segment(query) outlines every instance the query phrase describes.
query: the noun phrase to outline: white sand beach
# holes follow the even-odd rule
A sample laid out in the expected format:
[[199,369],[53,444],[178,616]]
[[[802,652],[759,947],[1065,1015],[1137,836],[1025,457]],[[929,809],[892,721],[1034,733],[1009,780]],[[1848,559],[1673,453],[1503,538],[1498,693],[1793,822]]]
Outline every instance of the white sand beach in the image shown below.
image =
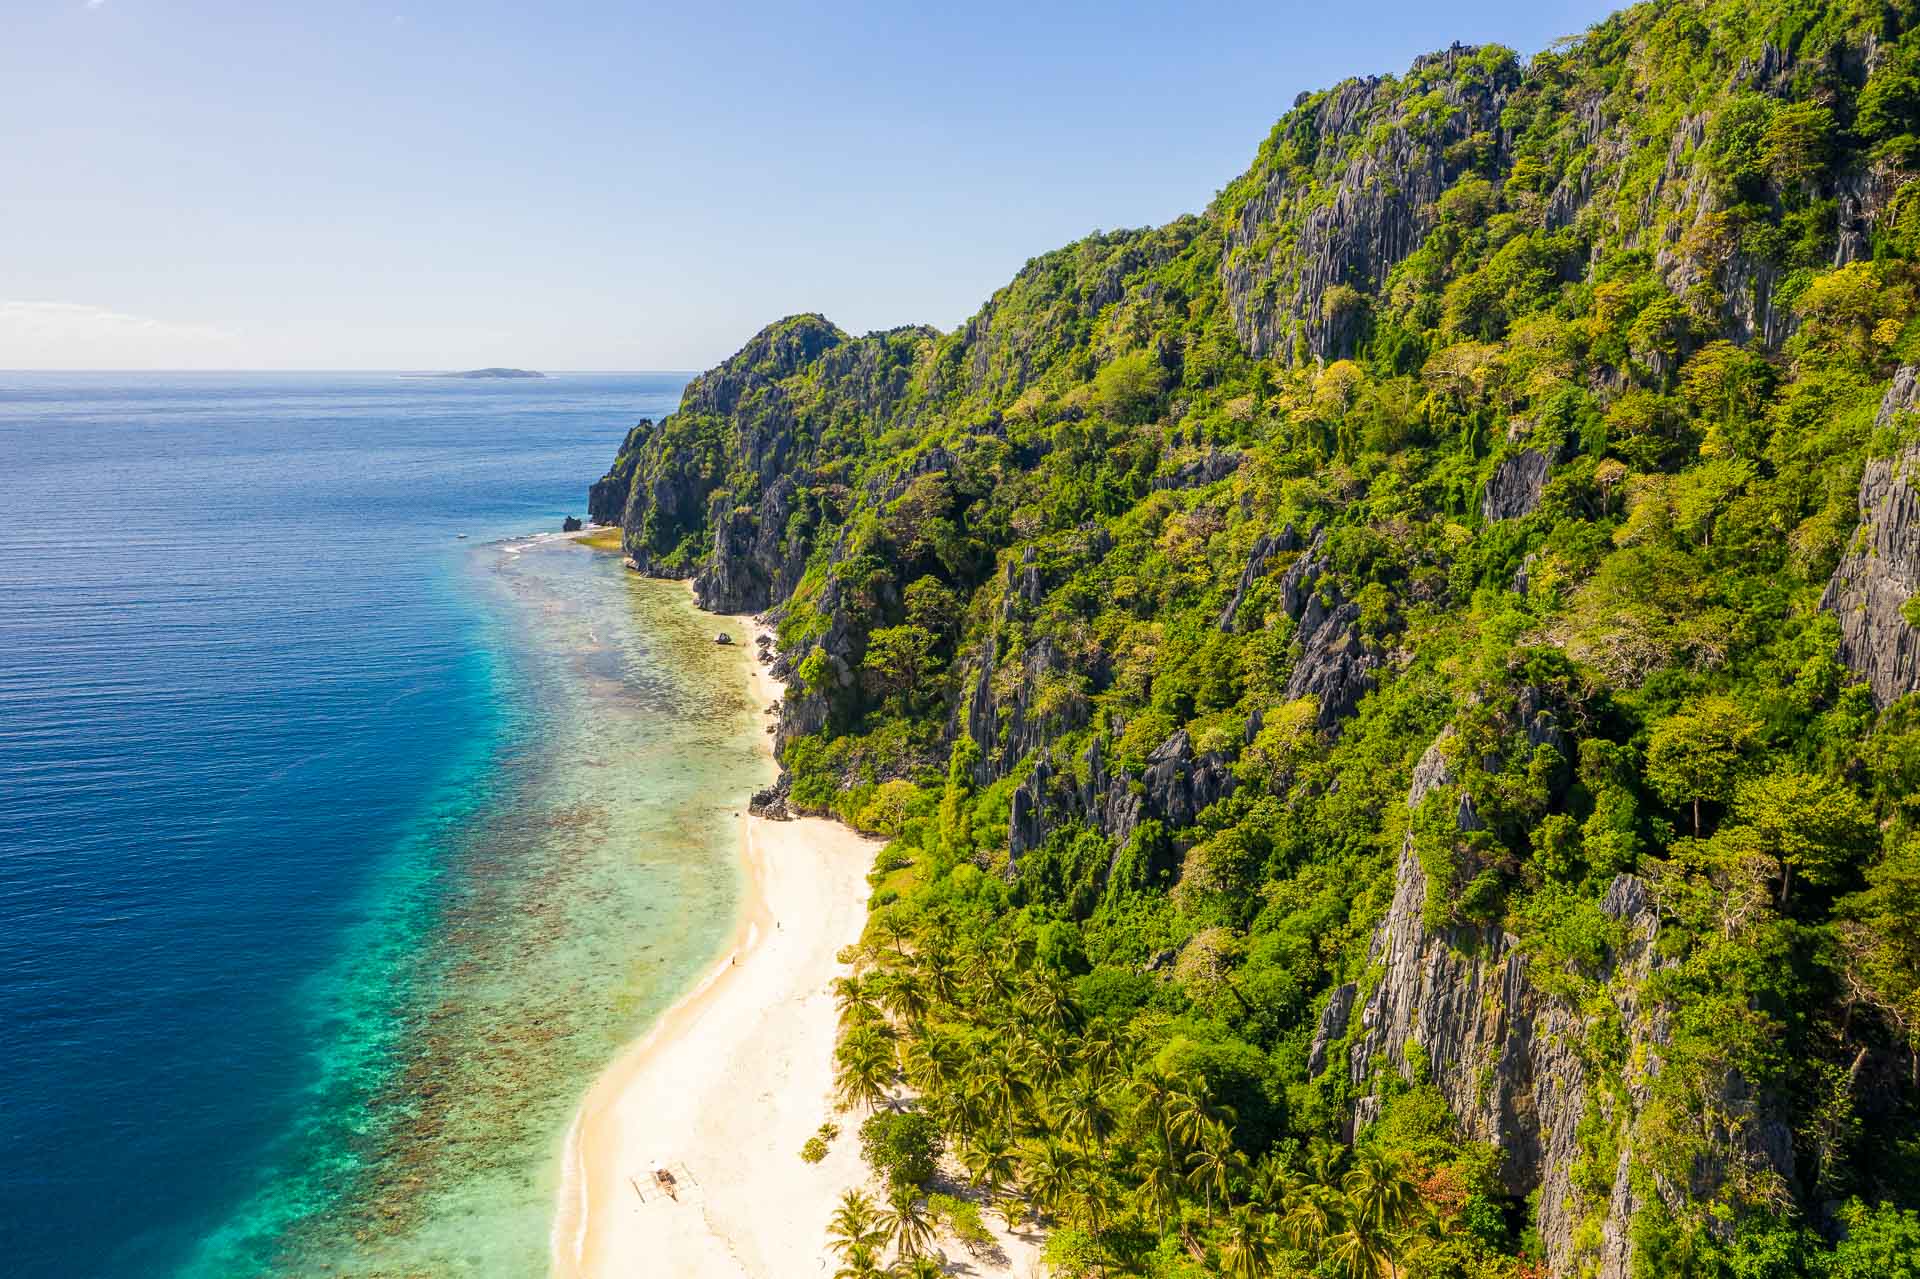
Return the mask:
[[[878,844],[833,821],[817,818],[780,822],[746,815],[741,830],[746,887],[741,923],[726,953],[700,984],[606,1070],[590,1089],[568,1135],[552,1237],[553,1273],[561,1279],[753,1279],[831,1274],[836,1264],[826,1246],[826,1225],[842,1191],[872,1181],[858,1153],[858,1115],[834,1113],[832,1053],[838,1022],[830,983],[846,971],[835,954],[859,938],[866,918],[867,879]],[[758,705],[778,700],[783,690],[755,658],[757,632],[750,618],[715,618],[741,644]],[[1025,1276],[1037,1273],[1033,1241],[996,1231],[1008,1260],[1003,1267],[968,1258],[963,1273]],[[828,1120],[843,1128],[825,1160],[809,1166],[798,1155],[803,1144]],[[655,1170],[667,1170],[675,1180],[674,1195],[662,1192]]]

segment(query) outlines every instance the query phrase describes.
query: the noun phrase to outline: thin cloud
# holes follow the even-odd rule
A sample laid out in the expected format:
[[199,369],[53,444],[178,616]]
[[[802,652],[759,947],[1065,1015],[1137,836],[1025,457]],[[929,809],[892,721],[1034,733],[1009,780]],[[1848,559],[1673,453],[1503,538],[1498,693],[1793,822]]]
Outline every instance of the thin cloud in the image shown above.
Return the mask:
[[168,367],[205,363],[231,351],[236,335],[212,325],[155,319],[88,304],[0,299],[0,367]]

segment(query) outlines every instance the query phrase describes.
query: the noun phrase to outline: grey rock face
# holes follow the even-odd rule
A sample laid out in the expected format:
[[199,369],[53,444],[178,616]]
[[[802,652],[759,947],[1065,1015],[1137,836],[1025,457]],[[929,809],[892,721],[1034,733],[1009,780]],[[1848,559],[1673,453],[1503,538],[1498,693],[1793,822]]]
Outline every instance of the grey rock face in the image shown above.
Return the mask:
[[627,435],[608,473],[589,487],[588,519],[595,524],[617,524],[621,521],[626,509],[632,477],[640,458],[642,448],[654,429],[653,421],[642,419]]
[[1523,518],[1538,507],[1550,468],[1550,460],[1544,452],[1530,448],[1509,456],[1498,463],[1485,488],[1482,500],[1482,516],[1489,521]]
[[1267,573],[1273,555],[1297,551],[1302,543],[1292,523],[1288,523],[1277,537],[1264,534],[1257,537],[1234,594],[1217,623],[1221,631],[1234,631],[1239,612],[1253,584]]
[[1375,686],[1372,673],[1382,662],[1381,655],[1365,642],[1359,630],[1360,606],[1348,600],[1330,572],[1332,567],[1323,530],[1281,579],[1282,608],[1295,622],[1299,653],[1285,691],[1289,699],[1310,695],[1318,699],[1318,725],[1324,730],[1336,733],[1341,722],[1354,712],[1361,697]]
[[1358,996],[1358,986],[1354,983],[1345,983],[1334,990],[1317,1023],[1307,1065],[1309,1077],[1317,1077],[1326,1069],[1328,1049],[1332,1043],[1344,1037],[1347,1033],[1352,1011]]
[[1203,457],[1187,462],[1172,472],[1156,476],[1151,485],[1156,490],[1173,490],[1200,487],[1220,481],[1233,474],[1244,458],[1239,450],[1211,450]]
[[[1517,67],[1491,71],[1474,61],[1478,48],[1459,46],[1415,60],[1410,75],[1432,83],[1444,105],[1416,120],[1405,115],[1400,84],[1375,78],[1348,80],[1323,96],[1302,125],[1328,160],[1316,163],[1317,186],[1332,192],[1329,200],[1301,188],[1289,169],[1275,167],[1228,228],[1223,280],[1238,334],[1253,354],[1287,356],[1298,324],[1309,358],[1336,359],[1349,355],[1364,330],[1365,312],[1327,302],[1336,285],[1370,293],[1380,288],[1391,268],[1419,247],[1435,221],[1434,203],[1472,164],[1464,145],[1478,133],[1497,140],[1506,95],[1518,81]],[[1296,241],[1274,244],[1272,231],[1309,202]]]
[[[1653,951],[1660,924],[1648,883],[1633,875],[1615,876],[1600,908],[1623,925],[1624,939],[1593,976],[1627,1035],[1626,1067],[1617,1087],[1597,1091],[1581,1048],[1590,1023],[1582,1013],[1543,991],[1530,976],[1530,961],[1514,937],[1495,926],[1429,930],[1423,919],[1427,878],[1408,837],[1399,856],[1393,902],[1374,939],[1373,959],[1385,972],[1363,1007],[1347,1061],[1353,1082],[1365,1086],[1383,1069],[1414,1077],[1408,1047],[1417,1046],[1433,1081],[1469,1137],[1499,1148],[1504,1189],[1517,1197],[1538,1192],[1538,1226],[1552,1273],[1628,1279],[1634,1269],[1630,1217],[1641,1206],[1631,1179],[1634,1114],[1617,1114],[1617,1096],[1636,1109],[1646,1098],[1646,1077],[1658,1072],[1668,1032],[1663,1008],[1642,998],[1642,984],[1660,962]],[[1605,1121],[1624,1124],[1620,1159],[1596,1248],[1577,1251],[1576,1230],[1591,1209],[1569,1175],[1581,1151],[1577,1130],[1593,1100]],[[1736,1080],[1729,1080],[1725,1100],[1757,1162],[1791,1172],[1792,1148]],[[1409,807],[1453,782],[1445,754],[1450,728],[1437,738],[1413,771]],[[1310,1065],[1315,1072],[1328,1068],[1329,1047],[1348,1030],[1351,997],[1337,990],[1316,1032]],[[1558,729],[1529,696],[1518,709],[1532,739],[1557,743]],[[1356,1107],[1356,1128],[1378,1116],[1378,1099],[1367,1096]],[[1464,830],[1476,822],[1470,797],[1461,794],[1456,820]]]
[[[1882,707],[1920,687],[1920,636],[1904,617],[1903,608],[1920,587],[1920,495],[1914,484],[1920,477],[1920,446],[1909,446],[1896,457],[1868,461],[1859,489],[1860,525],[1822,597],[1821,608],[1835,614],[1840,624],[1839,658],[1868,683],[1876,704]],[[1920,403],[1920,368],[1900,367],[1882,402],[1876,424],[1885,427]]]

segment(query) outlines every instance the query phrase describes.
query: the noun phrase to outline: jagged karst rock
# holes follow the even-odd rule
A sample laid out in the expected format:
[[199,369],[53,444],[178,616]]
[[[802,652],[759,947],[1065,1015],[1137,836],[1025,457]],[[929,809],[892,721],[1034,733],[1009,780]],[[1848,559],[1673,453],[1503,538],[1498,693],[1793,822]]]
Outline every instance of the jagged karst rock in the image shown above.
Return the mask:
[[[1478,133],[1498,137],[1500,113],[1520,71],[1512,61],[1488,65],[1478,58],[1479,49],[1455,44],[1448,50],[1416,59],[1409,75],[1433,81],[1442,103],[1430,114],[1410,119],[1399,84],[1374,77],[1347,80],[1305,106],[1310,118],[1297,125],[1317,140],[1316,180],[1332,197],[1301,187],[1291,169],[1277,165],[1255,173],[1260,185],[1229,224],[1223,278],[1237,333],[1252,353],[1294,359],[1337,359],[1350,355],[1366,328],[1363,301],[1334,291],[1341,287],[1363,295],[1380,289],[1390,269],[1419,247],[1435,221],[1434,204],[1469,166],[1463,146]],[[1274,227],[1300,217],[1298,237],[1273,237]],[[1305,349],[1291,349],[1297,325]]]
[[632,477],[639,463],[642,448],[652,433],[655,425],[650,419],[642,419],[626,436],[608,473],[590,486],[588,500],[588,520],[598,525],[620,524],[626,511]]
[[[1576,1232],[1588,1210],[1571,1178],[1593,1081],[1582,1053],[1587,1017],[1541,990],[1529,976],[1529,959],[1515,938],[1495,925],[1429,929],[1424,922],[1426,876],[1409,835],[1398,858],[1393,901],[1374,938],[1372,957],[1384,972],[1362,1009],[1346,1061],[1354,1084],[1366,1088],[1382,1065],[1411,1079],[1416,1071],[1408,1049],[1417,1044],[1429,1076],[1461,1123],[1464,1136],[1499,1148],[1504,1186],[1515,1197],[1538,1193],[1538,1227],[1553,1274],[1572,1274],[1585,1264],[1599,1279],[1629,1279],[1634,1264],[1630,1220],[1639,1203],[1631,1174],[1633,1115],[1609,1116],[1624,1126],[1622,1149],[1597,1255],[1576,1255]],[[1667,1033],[1664,1009],[1645,1000],[1641,987],[1658,962],[1653,946],[1660,926],[1649,888],[1638,876],[1621,874],[1610,883],[1600,909],[1623,926],[1624,942],[1610,952],[1595,978],[1618,1014],[1629,1044],[1620,1092],[1637,1106],[1646,1099],[1646,1083],[1633,1072],[1636,1057],[1655,1072]],[[1736,1079],[1729,1081],[1724,1102],[1758,1158],[1791,1175],[1791,1142]],[[1447,759],[1449,728],[1430,746],[1414,769],[1408,799],[1410,809],[1454,781]],[[1536,690],[1522,694],[1515,713],[1532,741],[1560,745],[1560,728]],[[1329,1066],[1330,1050],[1351,1022],[1331,1001],[1312,1044],[1316,1071]],[[1459,795],[1455,822],[1465,831],[1479,822],[1469,795]],[[1378,1099],[1367,1095],[1356,1105],[1355,1126],[1362,1127],[1378,1114]]]
[[1173,471],[1154,476],[1152,487],[1159,492],[1199,487],[1218,482],[1233,474],[1241,464],[1244,456],[1239,450],[1211,450],[1203,457],[1186,462]]
[[750,799],[749,812],[754,815],[771,820],[783,821],[792,820],[794,815],[788,805],[790,781],[784,771],[780,778],[773,784],[754,793]]
[[1532,513],[1538,506],[1550,468],[1550,459],[1546,453],[1536,448],[1528,448],[1507,457],[1497,464],[1486,485],[1482,500],[1482,516],[1489,521],[1522,518]]
[[1316,1077],[1326,1070],[1329,1046],[1347,1034],[1352,1011],[1358,997],[1359,989],[1357,983],[1347,982],[1334,989],[1316,1024],[1315,1034],[1311,1046],[1307,1066],[1309,1077]]
[[565,516],[562,522],[562,532],[578,532],[584,527],[580,518],[576,516]]
[[1383,656],[1364,639],[1359,628],[1360,610],[1358,604],[1348,599],[1333,576],[1323,528],[1281,579],[1282,608],[1296,623],[1295,640],[1300,649],[1285,691],[1289,700],[1309,695],[1317,698],[1319,727],[1336,734],[1341,722],[1354,712],[1360,699],[1374,687],[1372,672],[1380,666]]
[[[1907,446],[1895,457],[1869,460],[1859,487],[1860,525],[1822,596],[1821,607],[1837,616],[1841,631],[1839,657],[1867,682],[1877,705],[1883,707],[1920,687],[1920,634],[1907,619],[1906,606],[1920,589],[1920,495],[1914,484],[1920,477],[1920,446]],[[1883,398],[1875,424],[1883,428],[1920,406],[1920,367],[1901,366]]]
[[1272,557],[1277,554],[1294,552],[1300,549],[1300,538],[1293,525],[1289,522],[1278,535],[1262,534],[1256,539],[1234,594],[1216,624],[1223,631],[1234,631],[1239,613],[1253,584],[1267,573]]

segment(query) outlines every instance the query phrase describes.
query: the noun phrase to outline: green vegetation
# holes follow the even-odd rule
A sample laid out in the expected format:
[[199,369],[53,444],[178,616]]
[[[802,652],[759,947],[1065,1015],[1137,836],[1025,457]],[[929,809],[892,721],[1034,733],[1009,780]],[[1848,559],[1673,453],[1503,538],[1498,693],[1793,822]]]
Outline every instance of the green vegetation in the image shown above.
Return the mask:
[[[1153,230],[1100,234],[1034,260],[963,329],[845,336],[815,316],[785,320],[701,383],[646,444],[634,483],[662,495],[629,521],[627,547],[652,569],[764,584],[794,673],[782,750],[793,803],[889,836],[855,973],[840,984],[839,1091],[894,1199],[844,1203],[834,1234],[847,1274],[874,1273],[889,1246],[911,1263],[956,1210],[922,1194],[943,1145],[997,1212],[1046,1225],[1056,1275],[1503,1276],[1594,1273],[1663,1276],[1911,1275],[1920,1237],[1920,698],[1877,699],[1839,659],[1840,621],[1819,602],[1856,529],[1862,468],[1914,442],[1907,414],[1875,422],[1889,379],[1920,345],[1920,10],[1848,0],[1666,0],[1633,8],[1526,63],[1495,47],[1423,59],[1408,76],[1318,93],[1288,114],[1207,212]],[[1366,1002],[1390,976],[1377,944],[1406,852],[1416,876],[1418,927],[1461,966],[1521,955],[1565,1057],[1525,1089],[1417,1034],[1361,1054],[1360,1012],[1316,1035],[1339,990]],[[1587,1090],[1555,1198],[1506,1166],[1534,1111],[1577,1074]],[[1645,888],[1657,935],[1603,908],[1625,875]],[[1459,1002],[1490,1020],[1507,1013],[1497,975]],[[1495,1095],[1514,1102],[1505,1135],[1463,1113]],[[1446,773],[1410,808],[1414,769],[1432,747]],[[1349,253],[1340,227],[1379,232]]]

